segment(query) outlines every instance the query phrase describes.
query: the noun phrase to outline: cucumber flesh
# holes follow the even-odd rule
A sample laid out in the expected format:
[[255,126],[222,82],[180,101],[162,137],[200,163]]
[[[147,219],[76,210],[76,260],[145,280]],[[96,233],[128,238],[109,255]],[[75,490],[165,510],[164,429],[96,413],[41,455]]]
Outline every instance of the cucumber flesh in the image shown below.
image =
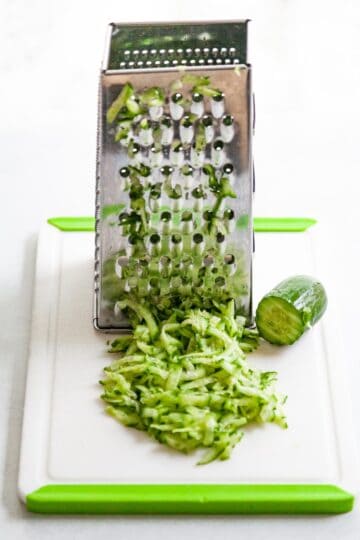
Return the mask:
[[268,296],[264,298],[259,305],[256,314],[256,321],[259,332],[262,337],[271,343],[281,345],[294,343],[303,333],[304,327],[301,316],[291,304],[280,298]]
[[279,284],[262,299],[259,304],[256,313],[256,322],[260,335],[265,339],[271,343],[279,345],[288,345],[293,343],[299,339],[303,333],[320,319],[326,309],[327,303],[326,291],[320,282],[308,276],[294,276],[283,281]]

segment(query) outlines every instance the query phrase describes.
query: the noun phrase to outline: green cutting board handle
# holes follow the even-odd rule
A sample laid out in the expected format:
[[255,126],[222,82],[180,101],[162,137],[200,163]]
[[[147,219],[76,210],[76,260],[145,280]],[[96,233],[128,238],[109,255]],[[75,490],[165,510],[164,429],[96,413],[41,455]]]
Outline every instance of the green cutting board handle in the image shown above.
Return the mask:
[[269,484],[217,485],[212,484],[170,485],[159,484],[155,485],[130,485],[92,484],[74,485],[64,484],[44,486],[28,495],[26,501],[28,510],[43,513],[74,513],[145,514],[295,514],[341,513],[351,511],[355,497],[349,493],[334,485]]

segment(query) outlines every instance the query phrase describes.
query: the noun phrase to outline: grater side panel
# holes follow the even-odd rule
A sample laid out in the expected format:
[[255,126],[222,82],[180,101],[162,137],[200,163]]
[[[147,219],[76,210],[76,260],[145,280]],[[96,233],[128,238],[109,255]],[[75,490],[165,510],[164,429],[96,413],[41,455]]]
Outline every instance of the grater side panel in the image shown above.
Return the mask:
[[[119,235],[118,214],[129,205],[128,193],[124,192],[118,177],[118,170],[129,163],[126,150],[113,140],[114,135],[106,124],[105,119],[107,110],[125,83],[131,83],[138,92],[153,86],[167,88],[185,72],[158,70],[142,73],[138,71],[117,73],[103,73],[101,79],[99,134],[98,144],[99,150],[97,189],[97,219],[96,232],[99,275],[95,285],[95,328],[108,331],[128,331],[129,324],[122,314],[114,312],[114,301],[119,292],[119,281],[114,271],[114,265],[117,257],[124,254],[126,237]],[[225,255],[231,255],[233,251],[241,254],[241,265],[244,275],[237,274],[244,288],[238,310],[251,322],[251,273],[253,241],[252,236],[252,190],[251,113],[251,67],[242,65],[237,67],[207,68],[190,70],[196,76],[210,76],[213,85],[221,89],[226,94],[226,111],[234,117],[236,128],[235,135],[226,152],[226,158],[233,163],[235,172],[233,188],[239,198],[227,201],[226,208],[234,212],[236,217],[235,229],[227,234]],[[181,200],[181,210],[192,208],[193,201],[187,196]],[[162,207],[170,209],[173,202],[166,197],[162,198]],[[159,224],[154,221],[151,225],[153,233],[159,230]],[[210,194],[204,208],[213,202]],[[146,162],[148,151],[145,149],[142,159]],[[169,162],[169,155],[165,152],[165,164]],[[164,114],[169,114],[165,106]],[[174,134],[178,136],[177,127]]]

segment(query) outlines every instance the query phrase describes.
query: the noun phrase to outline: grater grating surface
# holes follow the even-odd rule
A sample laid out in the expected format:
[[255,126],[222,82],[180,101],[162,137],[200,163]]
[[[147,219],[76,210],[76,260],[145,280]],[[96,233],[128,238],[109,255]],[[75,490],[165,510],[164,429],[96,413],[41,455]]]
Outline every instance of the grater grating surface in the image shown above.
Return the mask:
[[222,302],[231,296],[236,298],[237,311],[251,321],[251,270],[253,243],[252,220],[252,161],[251,146],[252,124],[251,93],[251,68],[246,62],[246,21],[235,23],[178,25],[128,26],[111,25],[100,89],[96,207],[95,297],[94,324],[97,329],[108,331],[128,330],[129,324],[116,301],[126,297],[151,302],[160,317],[167,316],[181,303],[187,306],[211,307],[213,301]]

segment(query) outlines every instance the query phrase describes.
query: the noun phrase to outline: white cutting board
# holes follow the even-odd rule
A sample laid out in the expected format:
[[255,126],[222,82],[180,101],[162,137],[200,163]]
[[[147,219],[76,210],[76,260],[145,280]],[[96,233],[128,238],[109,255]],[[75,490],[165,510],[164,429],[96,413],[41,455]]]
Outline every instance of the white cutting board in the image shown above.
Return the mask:
[[[217,462],[202,467],[196,466],[197,456],[185,456],[161,446],[142,433],[122,426],[104,413],[98,381],[102,376],[102,368],[115,358],[105,352],[108,336],[96,332],[92,325],[94,235],[90,232],[63,232],[47,224],[41,232],[38,247],[33,322],[26,393],[19,479],[19,492],[22,499],[39,487],[51,484],[124,483],[128,484],[261,483],[333,484],[354,493],[358,490],[359,478],[348,397],[343,372],[343,360],[333,323],[334,308],[331,302],[322,322],[291,347],[280,348],[262,344],[259,350],[249,356],[249,361],[261,369],[279,371],[278,388],[288,396],[286,411],[289,427],[287,431],[271,424],[245,428],[245,435],[229,461]],[[314,247],[315,228],[302,233],[257,233],[254,270],[255,302],[282,279],[293,274],[315,274]]]

